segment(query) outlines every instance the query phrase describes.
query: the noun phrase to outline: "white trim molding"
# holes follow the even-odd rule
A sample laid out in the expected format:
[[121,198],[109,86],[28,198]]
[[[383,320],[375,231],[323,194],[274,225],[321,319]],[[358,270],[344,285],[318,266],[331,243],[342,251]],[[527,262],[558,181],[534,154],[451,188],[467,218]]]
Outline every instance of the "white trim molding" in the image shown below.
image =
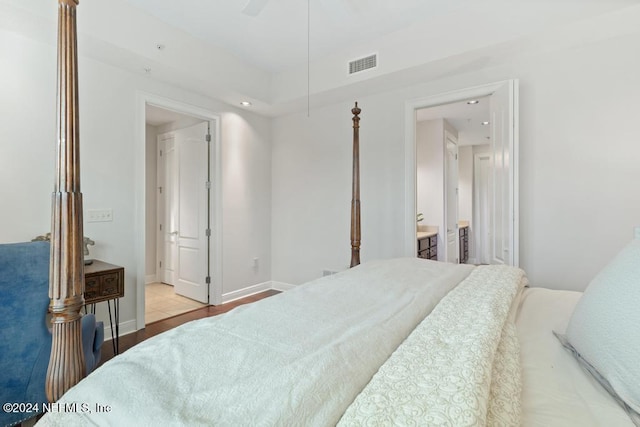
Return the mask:
[[265,282],[259,283],[245,288],[230,292],[222,295],[222,304],[226,303],[262,292],[269,290],[275,290],[283,292],[290,290],[297,286],[283,282],[271,281],[267,281]]
[[282,282],[272,281],[271,282],[271,289],[283,292],[293,289],[298,285],[296,285],[290,284]]
[[[145,133],[146,105],[152,105],[209,121],[211,124],[213,168],[215,174],[212,178],[214,182],[212,198],[212,235],[221,236],[222,223],[221,146],[221,115],[203,108],[142,91],[136,91],[136,110],[135,124],[136,128],[134,158],[135,170],[135,219],[134,226],[136,263],[138,267],[135,272],[136,282],[136,326],[138,330],[145,327],[145,291],[144,286],[146,282],[145,267],[145,196],[145,176],[146,172],[145,163]],[[210,290],[210,303],[217,304],[222,302],[223,271],[222,260],[222,239],[214,239],[210,260],[213,285]]]
[[[123,335],[126,335],[137,331],[136,324],[136,320],[129,320],[124,322],[119,323],[119,335],[120,339]],[[111,332],[111,327],[109,322],[104,322],[104,341],[103,346],[108,341],[109,341],[113,338]],[[115,331],[115,324],[114,329]]]
[[448,92],[431,96],[415,99],[410,99],[405,102],[404,114],[405,122],[405,194],[404,237],[403,252],[405,256],[415,257],[416,251],[416,196],[416,110],[490,95],[506,85],[510,85],[513,89],[513,106],[514,114],[512,150],[513,155],[511,177],[514,191],[512,195],[513,205],[513,218],[512,229],[514,265],[518,266],[519,258],[519,206],[518,191],[519,187],[518,178],[519,171],[518,158],[519,154],[518,103],[518,79],[512,79]]
[[230,292],[222,294],[222,304],[227,303],[233,301],[271,289],[271,282],[263,282],[244,288]]

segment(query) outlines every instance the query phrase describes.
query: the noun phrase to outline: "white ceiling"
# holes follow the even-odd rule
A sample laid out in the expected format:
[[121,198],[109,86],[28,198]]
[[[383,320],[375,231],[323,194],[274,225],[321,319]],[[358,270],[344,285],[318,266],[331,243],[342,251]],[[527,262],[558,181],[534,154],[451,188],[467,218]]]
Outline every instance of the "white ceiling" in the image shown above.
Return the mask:
[[[359,99],[373,93],[395,90],[468,71],[507,63],[519,55],[576,47],[627,32],[639,31],[640,0],[269,0],[255,17],[242,12],[249,0],[81,0],[78,9],[79,52],[83,55],[170,85],[236,106],[245,99],[252,102],[251,110],[264,115],[275,116],[311,108]],[[54,45],[57,22],[56,0],[0,0],[0,29],[16,32],[50,45]],[[348,61],[371,54],[378,53],[378,68],[351,76],[347,72]],[[311,24],[307,28],[308,4]]]
[[158,107],[153,105],[147,104],[145,108],[145,116],[146,124],[153,126],[158,126],[181,120],[193,120],[194,118],[177,112]]
[[[429,28],[451,28],[451,33],[440,33],[438,38],[425,37],[423,45],[425,49],[434,44],[446,44],[460,37],[475,37],[479,34],[492,33],[498,42],[582,19],[637,2],[637,0],[378,0],[268,0],[256,17],[241,12],[250,0],[126,0],[131,4],[160,20],[214,45],[224,48],[248,63],[270,72],[280,72],[307,63],[307,46],[312,59],[323,58],[336,51],[363,44],[412,29],[414,35],[433,36]],[[460,30],[460,22],[468,26],[463,34]]]
[[468,0],[268,0],[257,16],[250,16],[242,12],[249,0],[126,0],[132,4],[159,19],[208,42],[229,50],[246,62],[272,72],[278,72],[306,62],[308,40],[311,55],[316,58],[323,57],[335,50],[377,38],[414,24],[431,20],[457,9]]
[[489,143],[490,125],[483,125],[482,122],[488,122],[490,118],[490,110],[489,108],[490,96],[475,99],[479,103],[469,104],[466,100],[458,102],[417,110],[416,115],[416,120],[421,121],[439,119],[446,119],[458,132],[458,142],[460,146],[469,145],[480,145]]
[[[330,58],[337,52],[354,52],[344,55],[342,59],[352,59],[372,53],[378,53],[382,62],[386,61],[387,51],[380,52],[377,46],[391,46],[405,42],[406,46],[415,46],[415,42],[427,52],[437,46],[449,46],[456,48],[461,38],[469,39],[487,37],[486,41],[501,42],[546,30],[610,11],[636,1],[568,0],[433,0],[181,0],[126,0],[145,13],[210,44],[231,52],[242,61],[274,75],[289,76],[293,70],[304,75],[308,60],[315,65],[320,58]],[[480,124],[489,119],[488,99],[484,99],[477,105],[468,105],[466,101],[417,111],[417,121],[444,117],[459,131],[461,145],[487,143],[490,126]],[[255,17],[243,12],[247,4],[259,6]],[[415,48],[408,48],[404,55],[419,56]],[[403,52],[400,46],[394,52]],[[159,40],[165,49],[165,41]]]

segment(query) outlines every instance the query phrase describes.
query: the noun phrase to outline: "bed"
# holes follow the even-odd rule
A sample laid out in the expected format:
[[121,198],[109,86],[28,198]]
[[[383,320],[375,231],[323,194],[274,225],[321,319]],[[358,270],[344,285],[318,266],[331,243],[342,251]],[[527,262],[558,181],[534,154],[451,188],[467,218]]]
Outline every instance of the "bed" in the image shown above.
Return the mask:
[[368,262],[344,272],[313,281],[286,292],[218,316],[189,323],[144,342],[108,362],[66,393],[38,425],[53,426],[94,425],[127,425],[135,420],[136,425],[219,425],[228,426],[283,425],[327,426],[332,425],[493,425],[560,426],[634,425],[625,410],[584,371],[553,335],[552,331],[564,332],[581,293],[527,287],[524,271],[513,267],[456,265],[420,259],[403,258]]
[[551,331],[565,332],[576,305],[582,296],[581,292],[554,290],[539,288],[528,288],[523,293],[516,321],[520,346],[522,373],[524,386],[522,396],[523,426],[621,426],[634,425],[629,415],[595,379],[577,363],[571,353],[561,346]]
[[47,382],[47,412],[37,424],[44,426],[100,425],[340,426],[435,425],[514,425],[537,426],[639,425],[640,395],[640,314],[640,229],[635,238],[582,293],[530,288],[525,272],[517,267],[457,265],[415,258],[401,258],[360,263],[359,176],[358,149],[359,107],[354,107],[354,166],[351,229],[352,268],[215,317],[194,321],[150,339],[112,359],[83,379],[77,331],[84,288],[82,277],[82,197],[79,184],[75,0],[60,0],[58,173],[53,206],[51,289],[54,340]]

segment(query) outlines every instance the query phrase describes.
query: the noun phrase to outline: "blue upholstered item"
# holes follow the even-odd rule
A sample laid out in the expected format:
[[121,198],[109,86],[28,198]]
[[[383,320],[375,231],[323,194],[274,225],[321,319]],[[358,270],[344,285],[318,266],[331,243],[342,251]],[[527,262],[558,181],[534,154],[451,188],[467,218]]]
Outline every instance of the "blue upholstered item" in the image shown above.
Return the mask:
[[85,314],[82,319],[82,337],[83,351],[85,359],[86,373],[87,375],[97,366],[100,361],[102,344],[104,340],[104,327],[103,322],[97,322],[95,316],[92,314]]
[[[50,246],[48,242],[28,242],[30,243],[0,244],[0,403],[38,403],[38,412],[42,412],[42,403],[47,402],[45,391],[45,380],[51,349],[51,333],[47,324]],[[103,322],[96,322],[94,315],[88,314],[82,318],[82,337],[87,373],[91,372],[99,362],[102,343],[104,339]],[[32,417],[37,413],[9,412],[0,409],[0,426],[11,425]]]

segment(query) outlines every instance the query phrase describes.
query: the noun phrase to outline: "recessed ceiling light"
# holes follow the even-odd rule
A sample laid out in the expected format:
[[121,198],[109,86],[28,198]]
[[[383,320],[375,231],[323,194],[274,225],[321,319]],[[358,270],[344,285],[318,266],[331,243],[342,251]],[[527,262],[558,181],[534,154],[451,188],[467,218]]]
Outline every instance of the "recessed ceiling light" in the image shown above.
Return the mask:
[[468,103],[467,104],[471,105],[478,104],[479,102],[479,100],[470,100],[466,102]]
[[491,123],[488,121],[484,121],[480,123],[483,125],[488,125]]
[[251,102],[247,101],[244,101],[240,102],[240,105],[247,107],[251,106],[252,104]]

